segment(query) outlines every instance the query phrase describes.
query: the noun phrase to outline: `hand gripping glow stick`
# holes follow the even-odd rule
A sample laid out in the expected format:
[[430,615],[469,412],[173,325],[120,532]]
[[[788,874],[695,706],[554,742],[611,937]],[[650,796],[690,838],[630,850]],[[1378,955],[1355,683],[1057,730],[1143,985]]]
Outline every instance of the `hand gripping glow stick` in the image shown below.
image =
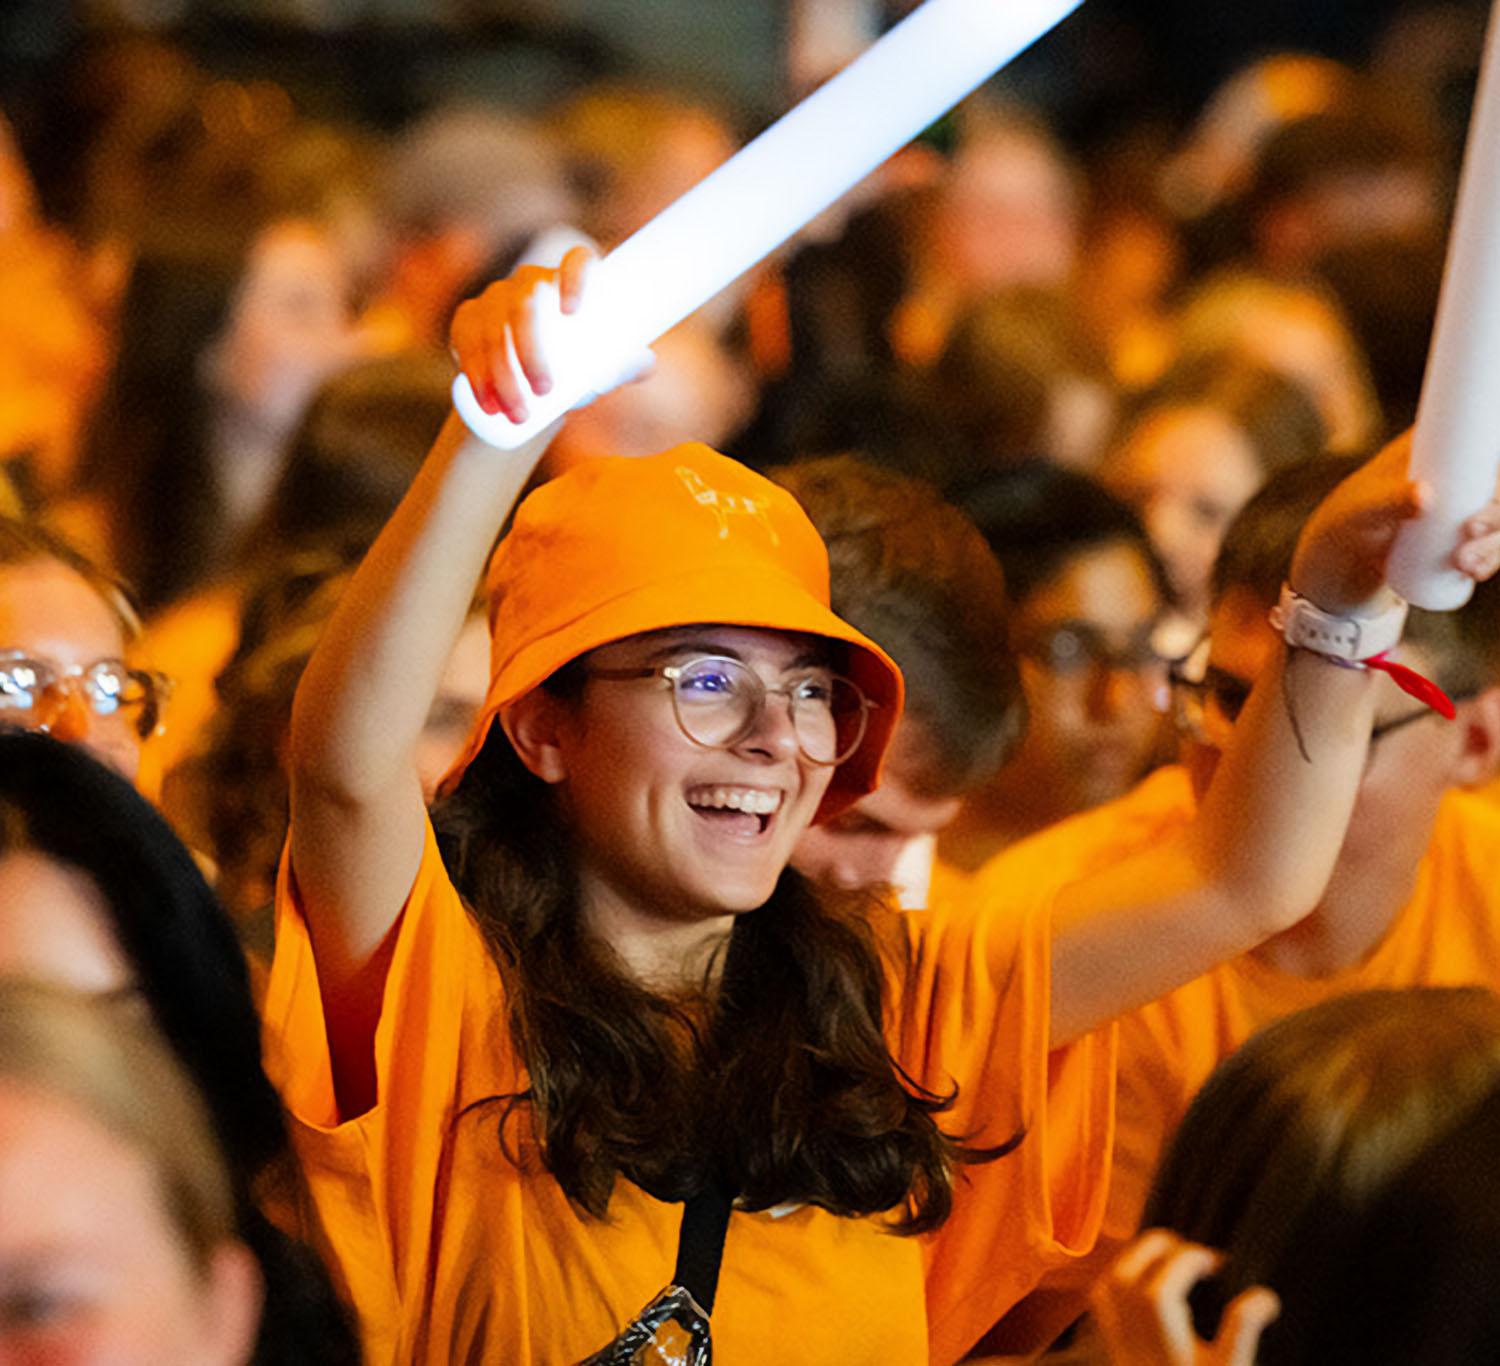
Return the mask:
[[557,358],[552,391],[529,401],[530,416],[523,425],[482,412],[462,374],[454,383],[454,403],[469,428],[491,445],[511,450],[637,365],[644,348],[753,266],[1078,6],[1083,0],[928,0],[864,53],[596,265],[582,309],[566,318],[543,309],[557,333],[547,351]]
[[1388,579],[1399,594],[1422,608],[1445,611],[1461,606],[1472,593],[1473,581],[1451,566],[1461,524],[1493,498],[1500,469],[1500,245],[1500,42],[1493,13],[1470,128],[1437,318],[1413,438],[1411,476],[1429,482],[1433,496],[1428,510],[1401,530],[1389,560]]

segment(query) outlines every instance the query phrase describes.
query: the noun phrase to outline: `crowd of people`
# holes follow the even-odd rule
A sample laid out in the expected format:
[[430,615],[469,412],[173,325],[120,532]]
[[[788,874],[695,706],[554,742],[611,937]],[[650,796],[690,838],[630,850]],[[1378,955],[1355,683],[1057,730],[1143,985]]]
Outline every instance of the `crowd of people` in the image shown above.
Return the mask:
[[485,445],[450,405],[457,373],[488,415],[521,424],[574,343],[552,323],[589,299],[592,264],[735,151],[736,112],[654,86],[590,86],[549,109],[440,104],[396,133],[320,122],[271,82],[227,80],[157,41],[125,41],[78,59],[69,168],[31,164],[0,113],[0,1137],[0,1357],[161,1363],[863,1363],[1051,1360],[1100,1364],[1500,1361],[1500,1318],[1485,1287],[1500,1254],[1491,1164],[1500,1122],[1500,506],[1474,509],[1451,550],[1475,591],[1454,613],[1408,609],[1384,583],[1393,538],[1432,498],[1406,471],[1462,151],[1448,66],[1266,55],[1229,79],[1190,126],[1133,123],[1072,149],[1033,111],[983,92],[654,346],[654,362],[511,451]]

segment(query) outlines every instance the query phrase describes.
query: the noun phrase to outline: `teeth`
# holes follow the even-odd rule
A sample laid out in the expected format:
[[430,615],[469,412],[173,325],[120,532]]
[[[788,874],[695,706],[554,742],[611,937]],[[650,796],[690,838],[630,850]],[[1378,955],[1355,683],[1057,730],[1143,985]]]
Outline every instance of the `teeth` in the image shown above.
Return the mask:
[[768,815],[776,811],[780,803],[780,794],[747,788],[718,787],[710,789],[698,789],[689,795],[689,803],[696,807],[714,809],[730,809],[758,815]]

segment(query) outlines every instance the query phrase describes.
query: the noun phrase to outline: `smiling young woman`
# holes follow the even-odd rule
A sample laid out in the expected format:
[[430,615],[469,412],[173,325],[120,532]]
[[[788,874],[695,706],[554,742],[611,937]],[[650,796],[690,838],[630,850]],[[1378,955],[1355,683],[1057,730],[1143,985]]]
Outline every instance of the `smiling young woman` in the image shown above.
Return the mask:
[[[633,1360],[621,1340],[704,1351],[710,1311],[715,1360],[815,1363],[956,1360],[1046,1268],[1088,1249],[1098,1227],[1110,1141],[1114,1016],[1291,923],[1317,902],[1346,824],[1370,728],[1369,677],[1301,653],[1272,663],[1247,707],[1213,795],[1179,842],[1055,897],[900,915],[872,899],[832,900],[787,867],[797,836],[871,792],[901,705],[901,676],[881,649],[829,611],[826,551],[787,492],[703,446],[581,463],[524,500],[489,569],[492,682],[479,724],[427,820],[412,752],[484,560],[546,442],[506,455],[477,444],[454,418],[340,604],[298,690],[292,740],[292,821],[266,1012],[273,1058],[329,1253],[352,1290],[373,1362]],[[1398,449],[1343,486],[1312,523],[1292,578],[1330,611],[1368,611],[1394,527],[1418,506]],[[527,269],[459,309],[454,350],[486,409],[524,415],[527,388],[494,362],[513,344],[533,394],[550,384],[540,288],[560,278],[563,310],[577,307],[586,261],[574,253],[559,275]],[[709,1190],[727,1193],[717,1304],[673,1297],[674,1255],[703,1246],[694,1212]],[[1283,687],[1314,763],[1301,762]]]

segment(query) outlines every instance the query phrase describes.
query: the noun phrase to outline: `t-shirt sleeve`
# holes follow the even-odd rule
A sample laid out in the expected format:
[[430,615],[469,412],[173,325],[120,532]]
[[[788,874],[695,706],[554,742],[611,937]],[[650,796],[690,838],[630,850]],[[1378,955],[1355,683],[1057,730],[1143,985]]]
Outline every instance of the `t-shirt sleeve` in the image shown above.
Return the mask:
[[1050,912],[1052,892],[1020,900],[956,904],[905,917],[910,955],[895,1007],[895,1056],[913,1079],[933,1093],[955,1099],[940,1121],[946,1131],[977,1149],[1019,1140],[1012,1153],[959,1169],[953,1213],[927,1246],[929,1324],[934,1362],[955,1361],[1050,1269],[1091,1250],[1103,1217],[1112,1144],[1116,1034],[1111,1025],[1055,1051],[1050,1045]]
[[359,1317],[371,1361],[389,1359],[404,1294],[417,1294],[431,1248],[433,1194],[453,1118],[463,1104],[515,1088],[499,975],[479,932],[447,876],[429,823],[421,863],[399,920],[375,1040],[377,1097],[373,1108],[352,1120],[339,1117],[315,958],[298,889],[285,855],[277,889],[276,945],[264,1005],[266,1067],[287,1109],[292,1142],[306,1180],[310,1220],[304,1232],[324,1253]]

